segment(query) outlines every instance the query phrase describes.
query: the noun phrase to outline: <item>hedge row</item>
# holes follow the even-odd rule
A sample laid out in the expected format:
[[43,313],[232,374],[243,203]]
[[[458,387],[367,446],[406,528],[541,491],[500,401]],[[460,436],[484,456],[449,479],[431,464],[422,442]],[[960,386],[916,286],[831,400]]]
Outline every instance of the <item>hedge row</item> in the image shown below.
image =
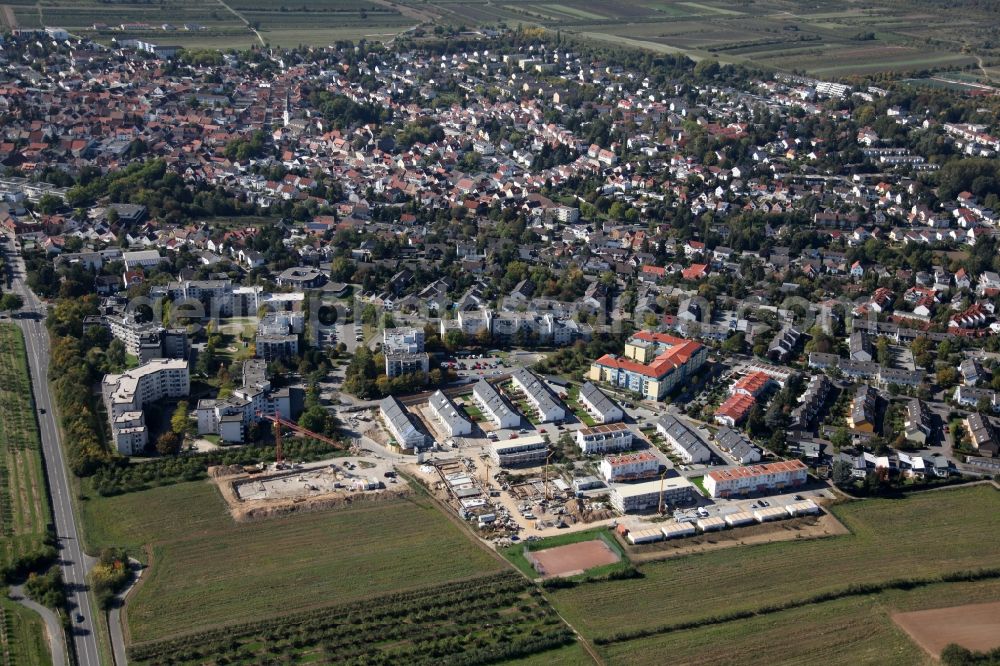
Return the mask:
[[745,619],[849,597],[869,595],[892,590],[907,590],[945,582],[971,582],[981,580],[1000,578],[1000,568],[990,568],[946,573],[938,576],[902,579],[893,579],[879,583],[866,583],[852,584],[842,589],[816,594],[804,598],[763,606],[753,609],[731,612],[694,620],[656,626],[645,629],[619,632],[594,639],[595,644],[603,645],[624,642],[664,634]]

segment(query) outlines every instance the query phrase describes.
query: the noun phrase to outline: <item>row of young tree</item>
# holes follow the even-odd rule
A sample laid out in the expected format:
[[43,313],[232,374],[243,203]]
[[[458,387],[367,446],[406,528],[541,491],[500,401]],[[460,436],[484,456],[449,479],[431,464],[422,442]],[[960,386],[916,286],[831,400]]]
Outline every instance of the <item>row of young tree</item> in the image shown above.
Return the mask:
[[207,660],[217,663],[258,663],[264,660],[293,661],[317,654],[330,663],[357,664],[491,663],[538,652],[572,641],[572,636],[535,587],[517,574],[509,572],[477,579],[474,585],[458,582],[412,592],[387,595],[356,603],[228,627],[152,644],[132,646],[129,656],[137,663],[176,664],[203,663]]

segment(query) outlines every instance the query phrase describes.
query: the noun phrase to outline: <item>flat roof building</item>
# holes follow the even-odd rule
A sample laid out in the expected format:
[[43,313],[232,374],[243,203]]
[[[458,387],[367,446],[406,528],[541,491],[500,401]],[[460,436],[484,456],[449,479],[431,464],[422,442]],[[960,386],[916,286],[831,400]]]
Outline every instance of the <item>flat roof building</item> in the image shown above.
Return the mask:
[[756,522],[755,516],[749,512],[737,512],[735,513],[727,514],[724,518],[725,523],[731,528],[744,526],[752,524]]
[[180,359],[155,359],[119,375],[111,374],[105,376],[102,383],[102,395],[110,423],[114,442],[118,451],[125,455],[134,455],[144,448],[148,440],[142,413],[145,404],[165,398],[177,398],[187,396],[190,392],[188,361]]
[[425,338],[423,329],[414,328],[394,328],[392,329],[384,329],[383,334],[383,351],[388,352],[401,352],[413,354],[424,352]]
[[609,451],[621,451],[631,448],[634,436],[631,430],[623,423],[612,423],[604,425],[599,425],[589,428],[582,428],[576,432],[576,440],[582,452],[586,454],[601,453]]
[[726,528],[727,524],[723,518],[718,516],[700,518],[696,523],[699,530],[704,533],[715,531],[719,531]]
[[664,535],[662,530],[653,528],[655,529],[633,530],[629,530],[626,538],[631,544],[636,545],[658,542],[664,540]]
[[[661,493],[661,480],[653,480],[642,483],[632,484],[616,484],[611,491],[610,498],[612,507],[620,513],[638,513],[658,509]],[[695,498],[695,490],[693,484],[684,477],[671,477],[662,480],[662,493],[664,505],[677,505],[690,503]]]
[[495,443],[491,447],[491,457],[495,463],[501,467],[529,466],[543,463],[548,455],[548,442],[539,434]]
[[663,534],[664,538],[668,539],[692,536],[696,534],[696,528],[694,524],[674,521],[669,521],[661,526],[661,530]]
[[429,354],[423,352],[413,353],[403,351],[399,352],[384,352],[385,366],[385,373],[387,377],[392,378],[406,374],[425,373],[429,372],[430,366],[430,361]]

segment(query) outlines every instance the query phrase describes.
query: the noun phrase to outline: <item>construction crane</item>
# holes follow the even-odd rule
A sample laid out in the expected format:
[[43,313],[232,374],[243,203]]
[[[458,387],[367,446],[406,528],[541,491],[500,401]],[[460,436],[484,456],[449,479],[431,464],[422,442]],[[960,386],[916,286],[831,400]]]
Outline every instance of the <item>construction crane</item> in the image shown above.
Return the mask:
[[291,430],[338,448],[344,448],[343,442],[339,442],[323,435],[311,431],[279,416],[266,414],[258,411],[256,416],[272,421],[274,425],[274,429],[276,460],[276,467],[280,468],[284,463],[282,441],[282,427],[286,427]]
[[546,457],[545,462],[543,469],[543,486],[545,499],[547,500],[551,499],[549,487],[547,479],[547,472],[550,458],[555,454],[555,451],[551,451]]
[[665,468],[660,477],[659,499],[658,508],[658,512],[661,516],[665,513],[665,508],[663,499],[664,485],[664,480],[668,470]]

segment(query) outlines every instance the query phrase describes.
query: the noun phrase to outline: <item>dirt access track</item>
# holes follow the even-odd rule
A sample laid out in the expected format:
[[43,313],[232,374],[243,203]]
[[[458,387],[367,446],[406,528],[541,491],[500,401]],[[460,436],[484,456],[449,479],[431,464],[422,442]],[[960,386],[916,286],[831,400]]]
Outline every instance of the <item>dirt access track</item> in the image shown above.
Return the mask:
[[601,538],[560,546],[538,551],[530,551],[526,553],[526,557],[543,577],[574,575],[595,567],[616,563],[620,561],[620,556],[609,547]]
[[891,619],[909,635],[911,639],[935,658],[940,658],[940,653],[948,644],[955,643],[973,651],[985,652],[1000,647],[1000,602],[992,602],[893,614]]

